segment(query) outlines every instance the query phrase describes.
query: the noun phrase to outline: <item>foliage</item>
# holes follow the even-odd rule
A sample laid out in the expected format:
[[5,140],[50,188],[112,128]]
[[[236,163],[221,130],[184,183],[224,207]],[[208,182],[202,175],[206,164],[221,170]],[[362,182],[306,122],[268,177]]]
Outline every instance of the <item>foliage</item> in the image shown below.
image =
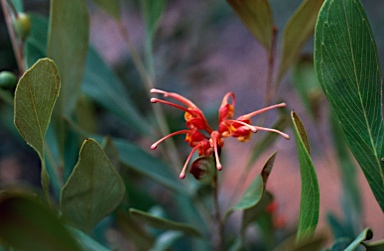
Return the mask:
[[[384,212],[384,134],[381,72],[375,40],[362,3],[358,0],[329,0],[319,1],[303,0],[284,25],[281,39],[272,0],[229,0],[225,3],[208,3],[191,22],[182,22],[175,27],[166,26],[173,5],[164,0],[123,1],[115,0],[72,1],[57,0],[45,1],[49,6],[48,16],[27,11],[23,1],[0,0],[11,46],[0,50],[0,56],[14,54],[15,62],[5,56],[11,67],[0,67],[0,99],[1,130],[7,130],[15,141],[31,146],[40,163],[40,185],[32,181],[28,186],[20,182],[0,188],[0,250],[89,250],[100,251],[121,249],[148,250],[325,250],[325,243],[332,243],[327,250],[357,250],[361,247],[371,250],[382,250],[384,240],[371,241],[374,232],[361,221],[363,208],[354,157],[363,172],[380,207]],[[193,95],[199,88],[191,87],[188,96],[157,88],[170,89],[181,69],[193,69],[196,63],[203,60],[210,45],[188,36],[187,32],[218,23],[225,18],[224,25],[237,15],[266,53],[265,108],[235,117],[235,104],[243,103],[229,90],[218,108],[218,119],[212,118],[212,111],[199,108]],[[285,211],[268,185],[279,156],[275,144],[280,136],[290,140],[290,132],[295,139],[301,186],[300,209],[298,215],[290,215],[298,224],[285,225],[280,213]],[[332,240],[317,229],[322,204],[320,198],[321,179],[317,178],[315,156],[329,158],[327,146],[335,159],[327,163],[340,172],[342,218],[329,212],[327,222],[333,236]],[[106,61],[90,42],[92,21],[95,11],[101,11],[119,31],[129,54],[123,76],[117,73],[117,67]],[[250,141],[253,145],[245,156],[247,165],[235,167],[240,176],[234,187],[228,186],[224,178],[227,171],[225,155],[233,147],[229,138],[236,138],[238,144]],[[182,45],[184,35],[196,46],[196,53],[178,64],[162,48],[163,44]],[[292,110],[289,117],[290,98],[278,89],[292,81],[304,108]],[[253,123],[254,117],[272,109],[276,110],[277,117],[271,128],[265,126],[271,122],[263,115]],[[126,23],[126,6],[131,14],[140,15],[141,25]],[[314,33],[313,55],[300,55]],[[132,25],[142,28],[143,39],[131,39]],[[313,148],[313,130],[319,135],[319,139],[331,141],[326,145],[321,142]],[[255,141],[251,136],[257,132],[263,136]],[[182,134],[186,136],[183,144],[176,136]],[[183,85],[173,87],[184,94]],[[187,156],[185,146],[192,148]],[[180,159],[186,155],[184,167]],[[324,131],[332,132],[326,139]],[[175,107],[183,113],[173,113]],[[252,172],[257,165],[261,171]],[[285,203],[294,203],[288,198]]]

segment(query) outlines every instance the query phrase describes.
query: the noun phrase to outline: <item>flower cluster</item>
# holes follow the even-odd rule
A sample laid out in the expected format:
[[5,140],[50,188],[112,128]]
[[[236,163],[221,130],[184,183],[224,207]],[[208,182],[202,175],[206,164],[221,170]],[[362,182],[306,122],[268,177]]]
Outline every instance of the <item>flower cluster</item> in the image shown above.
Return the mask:
[[219,124],[217,130],[213,130],[208,123],[202,111],[192,102],[188,99],[178,94],[157,89],[153,89],[149,92],[153,94],[160,94],[167,98],[172,98],[180,102],[183,105],[156,98],[151,98],[151,103],[160,103],[175,107],[185,112],[184,117],[187,129],[174,132],[160,139],[151,146],[152,150],[156,148],[160,143],[169,138],[176,135],[182,134],[186,134],[185,141],[187,141],[192,149],[184,165],[180,174],[180,179],[184,178],[189,163],[194,153],[197,151],[199,156],[209,156],[214,155],[217,170],[221,170],[222,166],[219,157],[219,149],[224,146],[224,138],[231,137],[235,137],[241,142],[248,142],[252,134],[260,130],[278,133],[288,140],[290,136],[275,129],[256,126],[252,125],[251,118],[254,116],[269,110],[280,107],[286,107],[285,103],[276,104],[241,116],[233,120],[236,100],[234,93],[230,92],[225,95],[219,109]]

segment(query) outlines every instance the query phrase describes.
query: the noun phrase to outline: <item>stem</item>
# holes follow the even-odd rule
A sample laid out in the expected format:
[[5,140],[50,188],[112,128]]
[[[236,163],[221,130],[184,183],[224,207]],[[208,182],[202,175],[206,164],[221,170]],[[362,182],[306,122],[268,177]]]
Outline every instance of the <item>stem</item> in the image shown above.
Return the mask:
[[224,224],[221,215],[219,202],[218,197],[219,192],[218,191],[218,186],[217,173],[216,173],[213,178],[212,183],[213,194],[214,212],[214,216],[215,222],[213,232],[213,240],[214,246],[216,251],[224,251],[225,249],[224,234]]
[[18,65],[19,71],[19,75],[21,76],[24,72],[25,71],[23,61],[24,56],[23,43],[20,39],[17,39],[17,37],[13,28],[13,24],[11,15],[9,11],[9,7],[11,9],[16,19],[18,16],[18,14],[12,3],[10,1],[2,0],[1,0],[1,4],[4,15],[11,42],[13,50],[14,50],[16,61]]
[[269,106],[271,103],[274,94],[276,90],[275,89],[273,85],[273,76],[276,50],[277,34],[277,29],[278,28],[274,27],[272,33],[271,49],[268,53],[268,68],[266,86],[266,95],[265,102],[264,106]]

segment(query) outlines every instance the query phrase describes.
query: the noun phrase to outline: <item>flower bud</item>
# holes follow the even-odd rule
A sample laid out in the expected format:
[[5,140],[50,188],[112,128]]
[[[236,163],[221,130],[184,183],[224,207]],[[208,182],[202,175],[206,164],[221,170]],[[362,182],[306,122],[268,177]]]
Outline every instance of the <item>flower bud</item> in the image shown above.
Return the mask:
[[0,88],[14,88],[16,86],[17,82],[18,81],[16,76],[12,72],[6,71],[1,71],[0,74]]
[[197,158],[191,165],[189,172],[194,176],[196,180],[198,180],[202,182],[210,182],[216,174],[216,168],[213,157],[208,157],[202,156],[204,157]]
[[26,39],[30,32],[31,28],[31,22],[30,18],[27,14],[23,13],[18,13],[18,14],[17,18],[13,21],[13,26],[16,33],[20,39],[24,41]]

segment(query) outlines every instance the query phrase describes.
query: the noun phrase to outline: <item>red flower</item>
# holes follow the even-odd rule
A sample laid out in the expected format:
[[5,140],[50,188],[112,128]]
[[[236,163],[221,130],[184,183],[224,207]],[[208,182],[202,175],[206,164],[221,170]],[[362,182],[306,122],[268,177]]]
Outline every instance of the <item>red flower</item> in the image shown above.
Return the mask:
[[266,111],[279,107],[285,107],[286,103],[282,103],[264,108],[241,116],[234,120],[233,118],[235,109],[235,97],[234,93],[230,92],[225,95],[219,110],[219,123],[218,130],[212,130],[207,121],[202,111],[190,100],[176,93],[172,93],[157,89],[153,89],[149,92],[153,94],[161,94],[166,98],[170,97],[180,102],[185,106],[157,98],[151,98],[151,103],[161,103],[175,107],[185,112],[184,116],[187,129],[174,132],[164,137],[153,144],[150,149],[155,149],[160,143],[166,139],[179,134],[186,134],[185,140],[193,148],[186,161],[180,174],[182,180],[185,176],[185,172],[193,155],[197,150],[199,156],[209,156],[214,154],[217,169],[221,171],[222,167],[219,157],[219,149],[224,146],[224,139],[231,136],[236,138],[241,142],[248,142],[252,134],[260,130],[278,133],[289,140],[290,136],[275,129],[266,128],[252,125],[251,120],[252,117]]

